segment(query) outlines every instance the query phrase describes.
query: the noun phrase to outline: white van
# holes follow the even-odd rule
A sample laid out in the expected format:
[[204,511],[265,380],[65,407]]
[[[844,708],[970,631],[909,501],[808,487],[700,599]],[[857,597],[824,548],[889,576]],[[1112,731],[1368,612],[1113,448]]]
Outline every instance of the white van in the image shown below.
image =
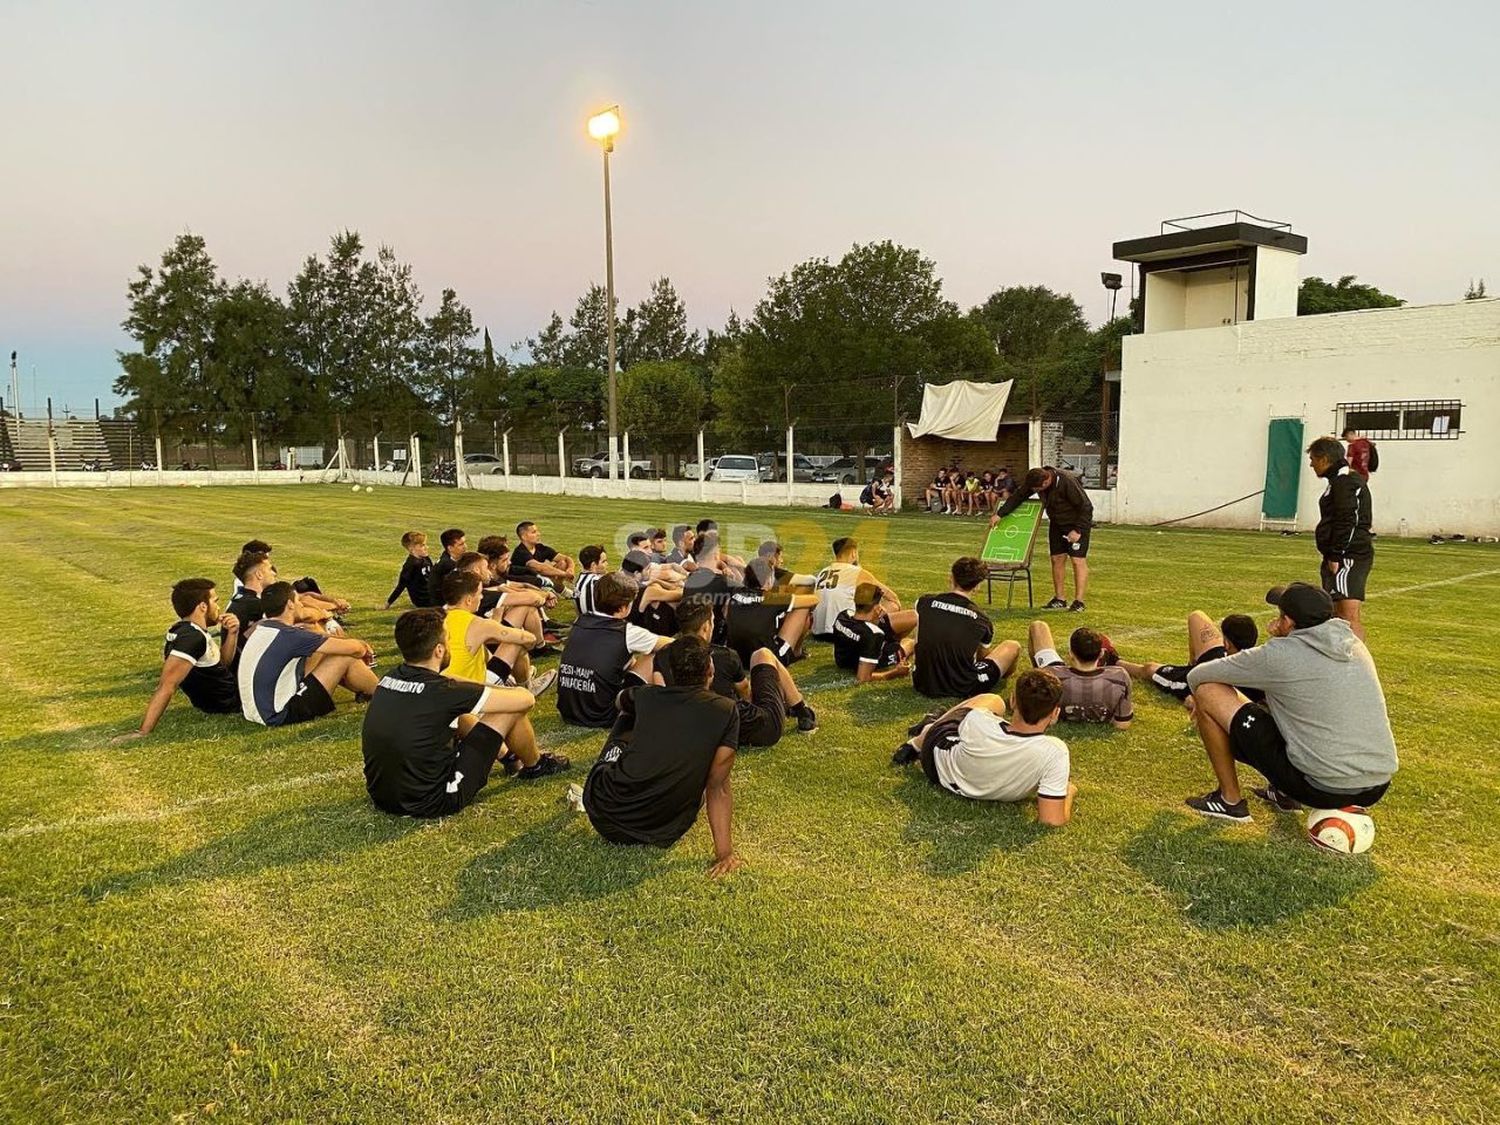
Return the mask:
[[759,462],[753,455],[723,455],[716,460],[709,479],[718,482],[734,482],[747,481],[757,484],[761,479]]

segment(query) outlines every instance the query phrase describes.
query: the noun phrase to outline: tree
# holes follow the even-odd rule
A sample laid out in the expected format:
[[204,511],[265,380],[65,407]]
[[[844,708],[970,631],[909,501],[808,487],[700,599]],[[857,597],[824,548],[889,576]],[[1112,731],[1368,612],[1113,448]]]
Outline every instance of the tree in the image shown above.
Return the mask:
[[[569,320],[569,331],[563,339],[561,366],[588,369],[604,373],[607,367],[608,345],[608,322],[606,293],[603,287],[592,283],[579,299]],[[616,320],[616,344],[618,352],[623,341],[623,334]]]
[[1405,304],[1403,300],[1383,292],[1376,287],[1357,283],[1354,275],[1343,275],[1335,285],[1315,276],[1303,279],[1299,288],[1297,311],[1299,316],[1373,308],[1397,307]]
[[668,454],[684,454],[696,446],[696,433],[708,398],[699,375],[691,364],[680,360],[648,361],[635,363],[619,376],[619,403],[621,427],[635,438],[638,448]]
[[1476,300],[1483,299],[1487,296],[1486,289],[1485,280],[1481,277],[1476,286],[1475,282],[1471,280],[1464,296],[1464,300]]
[[224,412],[223,437],[248,448],[252,434],[263,432],[290,437],[298,412],[294,405],[303,400],[288,359],[287,309],[263,282],[239,281],[223,293],[214,308],[208,358],[205,368],[205,386],[213,400]]
[[479,366],[480,356],[471,343],[476,333],[471,312],[457,297],[452,288],[442,290],[439,309],[425,321],[423,337],[419,348],[420,388],[436,413],[451,426],[459,416],[460,394],[467,387]]
[[685,307],[668,277],[661,277],[653,283],[648,297],[626,312],[623,324],[623,336],[627,347],[621,352],[621,366],[626,367],[642,361],[661,361],[697,358],[702,343],[699,334],[689,328]]
[[559,314],[554,310],[549,321],[534,337],[526,339],[525,345],[531,356],[533,362],[542,366],[561,367],[566,361],[565,351],[566,343],[566,328]]
[[1016,389],[1033,414],[1060,407],[1058,402],[1049,400],[1048,387],[1056,391],[1076,380],[1060,377],[1065,370],[1074,370],[1082,349],[1086,348],[1089,331],[1080,306],[1070,295],[1057,293],[1044,286],[1020,286],[1000,289],[971,311],[971,317],[985,330],[995,349],[1003,374],[1016,380]]

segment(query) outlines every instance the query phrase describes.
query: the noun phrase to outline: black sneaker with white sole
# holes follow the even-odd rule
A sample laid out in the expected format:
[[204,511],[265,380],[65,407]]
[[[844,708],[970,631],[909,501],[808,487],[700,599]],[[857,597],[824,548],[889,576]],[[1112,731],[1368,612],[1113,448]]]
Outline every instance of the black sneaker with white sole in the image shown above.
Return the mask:
[[1069,612],[1083,612],[1085,609],[1085,603],[1080,600],[1074,600],[1067,608]]
[[1299,801],[1281,792],[1269,784],[1265,786],[1252,789],[1252,793],[1261,800],[1281,811],[1288,812],[1294,812],[1302,810],[1305,806]]
[[817,720],[816,713],[812,707],[804,701],[800,709],[795,715],[797,731],[801,733],[811,733],[817,729]]
[[537,762],[532,766],[520,769],[515,775],[518,780],[532,780],[550,776],[564,772],[571,768],[571,760],[565,756],[543,753],[539,757]]
[[1244,799],[1232,804],[1226,801],[1218,789],[1204,796],[1186,799],[1186,805],[1201,815],[1243,824],[1253,822],[1247,803]]
[[894,752],[891,758],[891,764],[895,766],[905,766],[919,760],[920,754],[916,747],[910,742],[905,742]]
[[1061,598],[1055,597],[1040,607],[1044,610],[1066,610],[1069,604]]
[[920,734],[922,730],[946,713],[946,709],[940,707],[930,711],[919,720],[908,728],[908,737],[915,737]]

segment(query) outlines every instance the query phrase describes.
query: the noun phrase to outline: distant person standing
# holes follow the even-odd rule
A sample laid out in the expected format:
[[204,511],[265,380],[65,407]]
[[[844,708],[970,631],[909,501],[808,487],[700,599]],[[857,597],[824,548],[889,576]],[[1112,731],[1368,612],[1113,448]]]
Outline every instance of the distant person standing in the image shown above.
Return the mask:
[[1308,447],[1309,465],[1318,476],[1326,481],[1326,488],[1319,500],[1320,518],[1315,530],[1315,541],[1322,558],[1320,573],[1323,588],[1333,601],[1335,614],[1347,622],[1360,641],[1365,637],[1360,614],[1361,603],[1365,599],[1367,578],[1373,566],[1374,548],[1371,534],[1372,504],[1367,480],[1346,461],[1341,443],[1330,436],[1318,438]]
[[1368,481],[1372,473],[1378,470],[1379,456],[1374,442],[1363,436],[1354,427],[1345,427],[1342,436],[1346,447],[1345,456],[1350,468]]
[[[1051,610],[1064,609],[1076,612],[1084,610],[1089,574],[1087,559],[1093,516],[1093,506],[1079,478],[1072,473],[1049,466],[1029,470],[1024,479],[991,518],[990,527],[994,526],[1034,494],[1040,497],[1049,520],[1049,548],[1055,596],[1041,608]],[[1065,600],[1066,566],[1070,558],[1074,575],[1075,600],[1070,604]]]

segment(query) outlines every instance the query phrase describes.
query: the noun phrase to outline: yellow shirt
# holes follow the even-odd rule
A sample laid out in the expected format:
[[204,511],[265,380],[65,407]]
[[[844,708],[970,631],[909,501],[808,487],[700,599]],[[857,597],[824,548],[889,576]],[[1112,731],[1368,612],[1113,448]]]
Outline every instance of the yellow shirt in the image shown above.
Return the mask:
[[445,642],[450,654],[450,662],[443,674],[455,679],[485,684],[489,652],[483,643],[473,652],[468,649],[467,634],[470,624],[477,619],[477,615],[467,610],[447,608],[444,621]]

